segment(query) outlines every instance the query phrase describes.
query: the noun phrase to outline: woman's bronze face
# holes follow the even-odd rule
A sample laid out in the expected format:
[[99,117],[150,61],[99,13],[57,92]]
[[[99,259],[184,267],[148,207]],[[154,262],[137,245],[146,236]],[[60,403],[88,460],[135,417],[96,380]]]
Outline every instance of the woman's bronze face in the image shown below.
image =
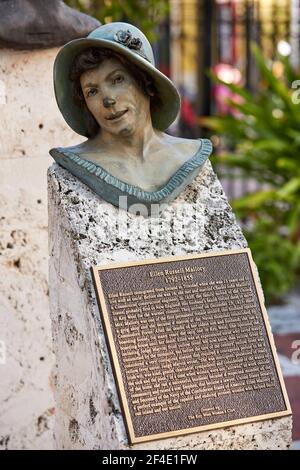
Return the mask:
[[139,130],[145,124],[145,119],[150,117],[150,100],[139,87],[135,80],[129,72],[119,60],[115,58],[111,58],[103,61],[97,68],[85,72],[81,75],[80,80],[82,91],[88,108],[101,128],[101,132],[106,132],[113,135],[124,136],[124,137],[131,136]]

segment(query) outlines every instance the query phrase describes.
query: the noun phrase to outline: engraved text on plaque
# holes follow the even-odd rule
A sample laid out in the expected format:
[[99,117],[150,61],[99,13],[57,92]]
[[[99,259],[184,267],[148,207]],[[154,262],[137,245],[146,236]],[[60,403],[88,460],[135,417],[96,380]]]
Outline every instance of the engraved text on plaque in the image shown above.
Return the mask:
[[147,261],[93,268],[101,312],[129,437],[132,443],[172,436],[233,424],[290,414],[289,404],[270,333],[267,319],[255,274],[250,251],[246,249],[227,252]]

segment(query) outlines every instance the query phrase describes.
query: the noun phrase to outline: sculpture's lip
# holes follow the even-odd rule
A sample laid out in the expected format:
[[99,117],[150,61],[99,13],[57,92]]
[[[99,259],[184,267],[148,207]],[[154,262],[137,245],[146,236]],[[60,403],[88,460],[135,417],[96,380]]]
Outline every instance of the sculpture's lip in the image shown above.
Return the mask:
[[105,119],[109,120],[115,120],[121,117],[125,114],[127,113],[128,109],[125,109],[125,110],[117,112],[117,113],[111,114]]

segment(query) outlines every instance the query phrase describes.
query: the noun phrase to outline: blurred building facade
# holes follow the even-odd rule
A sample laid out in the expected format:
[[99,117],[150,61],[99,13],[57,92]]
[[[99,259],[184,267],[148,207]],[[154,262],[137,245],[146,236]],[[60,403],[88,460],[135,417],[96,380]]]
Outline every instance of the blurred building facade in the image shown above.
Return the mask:
[[223,111],[224,91],[220,85],[216,86],[208,76],[207,71],[212,69],[219,77],[228,82],[240,84],[255,92],[258,80],[257,71],[251,54],[250,45],[253,41],[259,45],[265,57],[275,61],[276,54],[289,55],[293,66],[298,69],[300,60],[300,0],[170,0],[170,10],[168,20],[160,26],[160,39],[158,47],[159,66],[164,72],[169,74],[180,90],[183,97],[183,118],[189,128],[189,123],[199,124],[199,118]]

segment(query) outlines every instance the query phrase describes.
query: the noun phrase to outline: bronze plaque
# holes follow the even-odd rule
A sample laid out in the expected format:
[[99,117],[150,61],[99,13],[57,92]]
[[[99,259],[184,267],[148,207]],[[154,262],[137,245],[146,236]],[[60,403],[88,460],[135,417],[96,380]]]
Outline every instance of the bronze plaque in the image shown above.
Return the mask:
[[238,250],[180,257],[165,258],[92,268],[103,323],[129,439],[132,444],[136,443],[287,415],[291,412],[268,321],[250,250]]

